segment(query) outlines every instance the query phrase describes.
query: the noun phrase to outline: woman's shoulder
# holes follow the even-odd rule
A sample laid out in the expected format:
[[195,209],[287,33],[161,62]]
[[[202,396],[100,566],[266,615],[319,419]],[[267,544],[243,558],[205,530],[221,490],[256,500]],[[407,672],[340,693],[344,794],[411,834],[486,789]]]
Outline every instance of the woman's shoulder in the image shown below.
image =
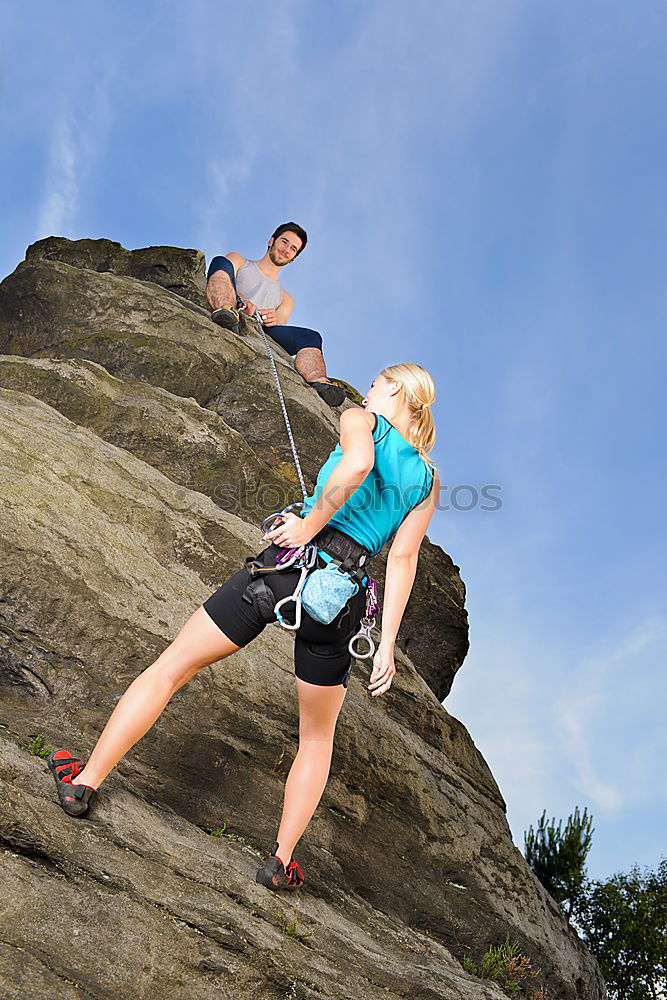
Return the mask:
[[378,417],[372,412],[366,410],[361,407],[354,406],[345,410],[340,417],[340,425],[352,429],[356,427],[361,428],[367,426],[373,432],[377,424]]

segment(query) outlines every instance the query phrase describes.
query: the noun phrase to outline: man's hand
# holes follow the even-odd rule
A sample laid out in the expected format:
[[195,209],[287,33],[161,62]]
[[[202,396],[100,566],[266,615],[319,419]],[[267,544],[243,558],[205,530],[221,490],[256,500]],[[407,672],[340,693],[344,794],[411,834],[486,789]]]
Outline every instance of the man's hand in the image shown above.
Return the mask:
[[263,325],[270,327],[276,326],[279,322],[276,310],[274,309],[260,309],[259,311]]
[[239,296],[243,299],[245,305],[240,311],[251,317],[257,311],[257,307],[249,300],[242,295]]
[[313,534],[306,523],[306,519],[291,512],[282,515],[284,522],[265,534],[265,538],[277,545],[286,548],[297,548],[311,541]]

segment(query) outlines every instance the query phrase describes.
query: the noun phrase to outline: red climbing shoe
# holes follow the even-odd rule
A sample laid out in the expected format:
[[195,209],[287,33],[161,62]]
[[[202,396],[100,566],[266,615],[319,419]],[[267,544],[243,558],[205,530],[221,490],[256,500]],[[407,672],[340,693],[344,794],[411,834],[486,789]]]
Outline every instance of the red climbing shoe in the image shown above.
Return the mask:
[[299,889],[304,884],[304,878],[302,870],[294,860],[290,861],[286,870],[282,861],[275,853],[278,849],[278,842],[275,842],[268,859],[264,866],[257,872],[256,881],[274,891],[281,889],[291,891]]
[[71,816],[80,817],[86,814],[93,799],[96,790],[90,786],[79,784],[73,784],[73,779],[84,770],[84,763],[64,750],[59,750],[50,755],[47,762],[56,782],[61,806]]

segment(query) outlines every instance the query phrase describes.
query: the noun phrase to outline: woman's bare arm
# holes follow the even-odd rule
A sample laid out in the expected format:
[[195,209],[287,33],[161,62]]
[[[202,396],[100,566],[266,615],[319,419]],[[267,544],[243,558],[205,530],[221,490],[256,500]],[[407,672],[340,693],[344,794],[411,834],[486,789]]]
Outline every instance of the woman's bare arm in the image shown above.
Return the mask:
[[388,556],[382,618],[382,642],[394,644],[413,584],[417,566],[420,546],[437,505],[440,491],[440,480],[435,472],[433,487],[428,497],[406,517],[396,533]]
[[435,471],[430,495],[405,518],[395,535],[387,561],[382,617],[382,633],[380,645],[375,655],[373,668],[368,689],[375,695],[386,692],[395,673],[394,650],[396,637],[414,582],[420,546],[439,500],[440,490],[440,479]]
[[296,547],[308,543],[364,481],[374,464],[374,443],[371,429],[375,422],[374,415],[356,407],[344,411],[340,420],[340,439],[343,455],[332,471],[321,494],[312,510],[303,518],[290,512],[284,515],[284,522],[263,537],[283,547]]

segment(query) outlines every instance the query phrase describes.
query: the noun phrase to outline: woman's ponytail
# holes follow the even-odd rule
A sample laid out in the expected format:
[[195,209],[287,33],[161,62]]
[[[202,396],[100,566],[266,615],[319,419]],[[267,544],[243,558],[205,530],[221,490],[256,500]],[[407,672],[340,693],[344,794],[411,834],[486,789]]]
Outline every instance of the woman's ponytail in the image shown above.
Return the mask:
[[436,435],[435,425],[431,410],[436,397],[435,383],[429,372],[420,366],[414,364],[406,363],[391,366],[382,370],[380,374],[389,380],[397,382],[401,387],[402,400],[406,403],[411,415],[409,427],[409,441],[428,465],[435,467],[428,455],[435,443]]

